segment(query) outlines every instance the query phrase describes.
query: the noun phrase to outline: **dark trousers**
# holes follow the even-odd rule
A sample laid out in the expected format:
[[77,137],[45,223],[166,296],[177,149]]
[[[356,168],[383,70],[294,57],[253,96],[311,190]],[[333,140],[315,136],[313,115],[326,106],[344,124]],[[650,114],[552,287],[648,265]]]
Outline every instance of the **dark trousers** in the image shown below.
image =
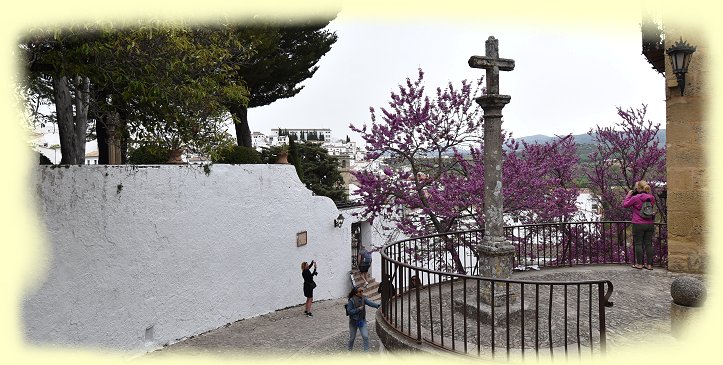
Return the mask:
[[633,240],[636,264],[641,265],[643,264],[643,255],[644,251],[647,261],[647,265],[653,265],[653,257],[655,253],[652,244],[652,239],[654,232],[654,224],[633,224],[632,226]]

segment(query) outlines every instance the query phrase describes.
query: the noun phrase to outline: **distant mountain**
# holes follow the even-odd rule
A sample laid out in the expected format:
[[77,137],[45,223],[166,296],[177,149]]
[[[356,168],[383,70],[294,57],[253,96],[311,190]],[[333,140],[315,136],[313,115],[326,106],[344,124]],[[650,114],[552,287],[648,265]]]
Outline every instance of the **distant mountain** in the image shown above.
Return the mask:
[[[519,141],[524,141],[528,143],[543,143],[550,142],[557,137],[551,136],[541,135],[537,135],[527,136],[526,137],[514,138]],[[589,144],[595,144],[594,137],[587,134],[579,134],[577,135],[572,135],[578,145]],[[661,145],[665,146],[666,140],[666,129],[660,129],[657,135],[659,139]]]

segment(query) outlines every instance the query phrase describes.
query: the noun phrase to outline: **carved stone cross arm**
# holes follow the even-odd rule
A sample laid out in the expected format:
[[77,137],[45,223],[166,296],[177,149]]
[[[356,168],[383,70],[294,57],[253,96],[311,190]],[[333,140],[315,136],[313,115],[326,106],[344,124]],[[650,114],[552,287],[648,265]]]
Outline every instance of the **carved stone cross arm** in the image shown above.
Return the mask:
[[482,56],[471,56],[468,63],[471,68],[475,68],[490,69],[496,66],[502,71],[510,71],[514,70],[515,65],[515,61],[511,59],[498,58],[494,59]]
[[481,68],[486,70],[486,80],[487,88],[486,93],[489,95],[499,94],[499,71],[512,71],[515,66],[514,60],[510,59],[499,58],[498,40],[491,36],[485,41],[485,56],[471,56],[468,62],[469,66],[473,68]]

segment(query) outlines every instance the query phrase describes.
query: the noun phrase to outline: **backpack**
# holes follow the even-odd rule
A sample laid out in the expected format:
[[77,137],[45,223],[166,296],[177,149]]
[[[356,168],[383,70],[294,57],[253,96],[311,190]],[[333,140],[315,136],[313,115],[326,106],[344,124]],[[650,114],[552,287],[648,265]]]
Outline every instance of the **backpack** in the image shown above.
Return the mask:
[[640,211],[640,216],[645,219],[654,219],[656,214],[649,198],[648,200],[644,201],[642,207]]
[[367,251],[364,251],[362,254],[362,265],[367,266],[371,265],[372,259],[371,253]]
[[[348,302],[344,304],[343,304],[346,316],[350,316],[350,314],[348,306]],[[357,300],[353,300],[354,303]],[[363,299],[362,300],[363,302]]]

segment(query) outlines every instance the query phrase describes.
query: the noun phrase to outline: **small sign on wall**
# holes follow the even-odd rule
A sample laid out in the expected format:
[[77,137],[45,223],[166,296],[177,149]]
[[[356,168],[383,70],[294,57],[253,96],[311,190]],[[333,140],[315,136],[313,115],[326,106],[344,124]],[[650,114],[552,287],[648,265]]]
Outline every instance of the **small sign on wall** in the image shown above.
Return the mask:
[[303,246],[307,244],[307,231],[304,231],[297,233],[297,247]]

